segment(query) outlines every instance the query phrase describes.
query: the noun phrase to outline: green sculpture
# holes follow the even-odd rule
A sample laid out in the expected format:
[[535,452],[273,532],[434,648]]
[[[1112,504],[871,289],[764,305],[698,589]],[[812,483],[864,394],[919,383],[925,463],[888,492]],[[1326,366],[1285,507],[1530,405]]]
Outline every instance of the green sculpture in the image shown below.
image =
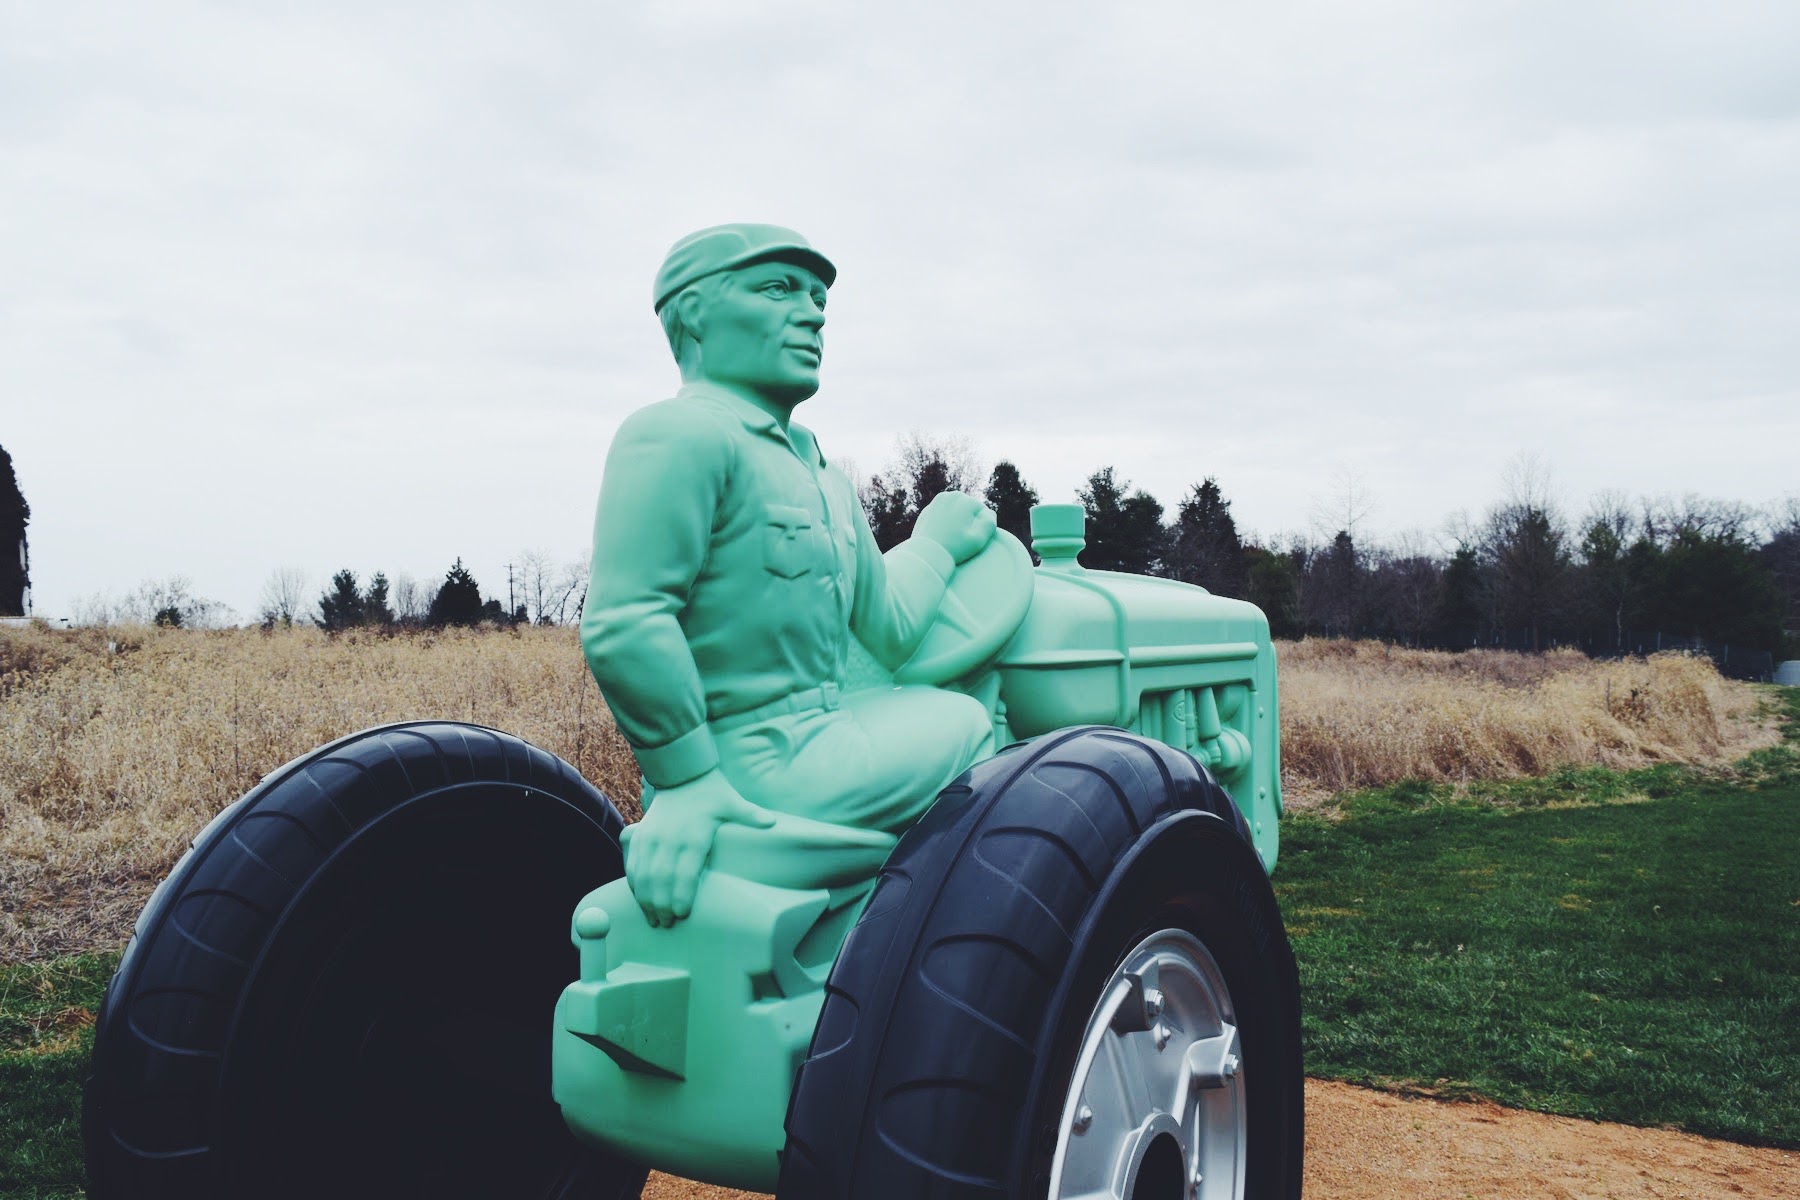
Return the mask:
[[1297,971],[1270,885],[1281,811],[1275,658],[1265,618],[1254,606],[1176,582],[1083,568],[1083,509],[1041,504],[1031,512],[1032,555],[969,496],[937,496],[905,545],[878,554],[852,489],[793,411],[818,390],[831,262],[789,229],[730,224],[684,238],[663,263],[653,296],[683,379],[678,394],[627,419],[606,461],[582,640],[586,658],[645,776],[645,816],[634,827],[569,764],[504,732],[453,721],[410,721],[351,734],[280,767],[210,823],[146,907],[101,1009],[83,1114],[96,1200],[409,1195],[631,1200],[652,1168],[798,1200],[1297,1199],[1303,1131]]
[[986,546],[996,532],[991,511],[960,492],[940,495],[920,515],[916,535],[884,556],[879,554],[850,480],[824,458],[812,433],[793,419],[794,409],[818,390],[827,290],[836,270],[797,234],[774,226],[732,225],[705,230],[678,243],[657,278],[656,301],[684,382],[675,398],[636,412],[620,429],[608,457],[595,528],[594,569],[581,631],[588,663],[639,760],[655,801],[627,835],[627,870],[636,898],[654,925],[685,918],[720,824],[770,828],[775,812],[893,834],[911,825],[944,785],[992,748],[992,718],[969,696],[924,685],[851,692],[847,680],[853,638],[891,672],[908,661],[937,616],[953,571]]
[[[1269,865],[1274,854],[1273,662],[1260,612],[1169,582],[1085,572],[1078,563],[1084,513],[1076,506],[1040,505],[1032,519],[1042,569],[975,499],[947,492],[925,506],[912,539],[880,555],[850,481],[830,464],[793,410],[818,391],[827,295],[837,269],[791,229],[727,224],[677,242],[659,273],[653,297],[684,382],[676,396],[628,417],[609,452],[595,524],[594,570],[581,632],[587,660],[645,774],[646,816],[625,831],[626,875],[580,903],[573,926],[583,970],[559,1006],[554,1053],[556,1097],[580,1137],[697,1178],[769,1190],[777,1180],[791,1082],[812,1037],[832,960],[896,841],[954,778],[1017,738],[1091,721],[1132,727],[1195,753],[1253,793],[1249,830]],[[1208,644],[1193,645],[1201,604],[1211,604]],[[1250,772],[1253,738],[1269,745],[1259,776]]]

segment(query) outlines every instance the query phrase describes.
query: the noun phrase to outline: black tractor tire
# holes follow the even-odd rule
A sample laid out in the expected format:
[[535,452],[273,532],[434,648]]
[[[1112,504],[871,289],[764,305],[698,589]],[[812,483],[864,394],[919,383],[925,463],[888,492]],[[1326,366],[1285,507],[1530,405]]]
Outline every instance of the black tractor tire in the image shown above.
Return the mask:
[[[1272,890],[1237,809],[1203,766],[1182,752],[1114,728],[1064,730],[1010,748],[958,779],[898,845],[835,963],[815,1035],[792,1094],[778,1195],[784,1200],[1042,1200],[1047,1194],[1081,1043],[1128,953],[1162,931],[1198,941],[1222,974],[1241,1039],[1242,1148],[1232,1168],[1241,1182],[1201,1193],[1290,1200],[1301,1193],[1303,1098],[1297,970]],[[1133,1168],[1128,1197],[1188,1199],[1190,1182],[1169,1138]]]
[[606,798],[559,758],[502,732],[455,722],[413,722],[368,730],[327,745],[277,770],[211,822],[144,908],[102,1005],[82,1115],[92,1196],[99,1200],[234,1200],[294,1197],[515,1197],[609,1200],[640,1196],[646,1169],[576,1144],[550,1095],[551,1016],[560,990],[579,973],[567,926],[579,897],[622,873],[620,816]]

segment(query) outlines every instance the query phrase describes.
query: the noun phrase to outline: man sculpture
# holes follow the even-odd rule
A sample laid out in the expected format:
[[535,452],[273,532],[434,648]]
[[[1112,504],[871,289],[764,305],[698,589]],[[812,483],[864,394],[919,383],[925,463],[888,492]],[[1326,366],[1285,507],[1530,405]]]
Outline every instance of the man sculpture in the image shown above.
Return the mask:
[[943,493],[924,507],[911,539],[881,555],[849,479],[826,461],[811,431],[792,420],[793,410],[818,390],[827,292],[837,273],[831,262],[790,229],[736,223],[701,230],[674,245],[657,274],[653,298],[683,380],[677,395],[631,414],[608,453],[595,523],[593,574],[580,630],[586,659],[645,776],[644,818],[626,831],[626,872],[633,895],[652,925],[669,926],[689,915],[715,836],[725,822],[768,828],[777,812],[895,834],[916,820],[948,782],[991,749],[992,721],[983,703],[961,693],[922,686],[845,690],[852,637],[890,671],[908,660],[937,615],[953,572],[994,538],[993,514],[967,494]]

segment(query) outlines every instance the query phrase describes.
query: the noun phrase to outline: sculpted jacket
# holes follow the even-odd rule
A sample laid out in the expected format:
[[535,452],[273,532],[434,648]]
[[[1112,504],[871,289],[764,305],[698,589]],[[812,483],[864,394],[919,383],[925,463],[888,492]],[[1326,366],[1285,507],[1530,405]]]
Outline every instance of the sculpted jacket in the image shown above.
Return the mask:
[[595,524],[592,572],[580,633],[586,659],[647,780],[657,788],[675,787],[712,769],[720,760],[708,721],[732,716],[823,684],[842,684],[852,634],[890,669],[906,661],[934,615],[955,565],[947,551],[925,538],[913,539],[881,555],[848,477],[825,462],[810,431],[791,421],[785,433],[771,414],[721,388],[690,382],[673,398],[636,411],[621,427],[608,454]]

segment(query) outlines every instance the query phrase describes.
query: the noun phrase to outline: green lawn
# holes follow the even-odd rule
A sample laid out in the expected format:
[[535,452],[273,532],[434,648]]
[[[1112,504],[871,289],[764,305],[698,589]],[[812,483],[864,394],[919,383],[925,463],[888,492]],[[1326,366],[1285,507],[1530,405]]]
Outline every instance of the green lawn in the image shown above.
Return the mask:
[[78,1195],[84,1178],[79,1129],[80,1090],[92,1044],[92,1022],[117,959],[115,953],[64,958],[47,964],[0,967],[0,1196],[49,1200]]
[[[1790,740],[1725,774],[1666,767],[1626,774],[1591,770],[1461,792],[1409,784],[1345,798],[1342,821],[1295,815],[1286,822],[1276,885],[1300,963],[1308,1074],[1490,1097],[1503,1104],[1645,1125],[1668,1125],[1751,1143],[1800,1147],[1800,691],[1781,691]],[[78,1196],[83,1177],[77,1111],[92,1031],[88,1028],[117,955],[90,955],[0,969],[0,1195],[48,1200]]]
[[[1800,1147],[1800,772],[1790,724],[1788,745],[1757,755],[1734,777],[1667,768],[1621,774],[1587,771],[1465,795],[1407,785],[1352,798],[1340,823],[1299,816],[1285,825],[1276,885],[1300,964],[1308,1074],[1485,1096],[1506,1105],[1646,1125],[1666,1125],[1751,1143]],[[1783,697],[1791,717],[1800,706],[1800,691]]]

